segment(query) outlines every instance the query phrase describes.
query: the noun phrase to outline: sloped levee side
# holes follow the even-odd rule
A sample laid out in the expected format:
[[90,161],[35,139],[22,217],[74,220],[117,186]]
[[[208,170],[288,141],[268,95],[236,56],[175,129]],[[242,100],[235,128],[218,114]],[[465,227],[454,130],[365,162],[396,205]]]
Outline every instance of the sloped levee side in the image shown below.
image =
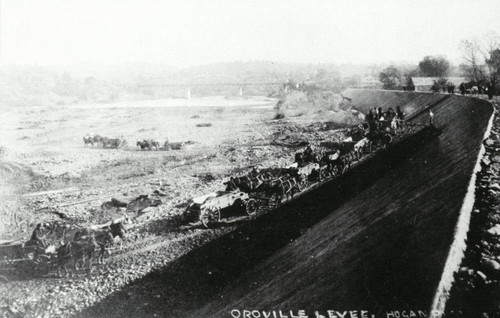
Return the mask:
[[453,96],[440,94],[439,94],[393,91],[380,91],[374,90],[366,94],[367,91],[361,90],[348,90],[343,93],[343,95],[351,99],[350,105],[354,108],[363,112],[366,113],[374,107],[380,107],[385,111],[392,107],[395,111],[398,106],[401,107],[407,118],[411,118],[427,108],[426,107],[435,105]]
[[[413,122],[428,123],[426,107],[431,106],[435,125],[442,130],[442,134],[417,150],[341,206],[333,206],[327,217],[309,229],[297,239],[242,274],[238,282],[224,288],[213,301],[194,313],[195,317],[230,317],[240,314],[245,310],[304,310],[312,318],[315,310],[328,317],[326,310],[359,310],[366,310],[378,317],[402,310],[426,311],[430,309],[454,239],[458,221],[484,135],[493,110],[488,102],[471,98],[433,94],[402,92],[350,90],[344,93],[351,101],[354,108],[364,111],[374,107],[393,108],[400,106]],[[315,207],[326,208],[311,201],[303,213],[314,213]],[[333,188],[323,189],[323,200],[328,201]]]

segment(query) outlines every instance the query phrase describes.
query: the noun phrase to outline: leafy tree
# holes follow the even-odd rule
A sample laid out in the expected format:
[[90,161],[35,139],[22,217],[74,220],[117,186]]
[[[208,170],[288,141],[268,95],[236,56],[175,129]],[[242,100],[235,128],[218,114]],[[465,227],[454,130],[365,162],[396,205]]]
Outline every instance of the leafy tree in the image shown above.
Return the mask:
[[485,60],[490,72],[490,76],[491,80],[493,83],[497,83],[500,78],[500,48],[499,50],[498,48],[490,52],[490,58]]
[[444,92],[446,92],[448,87],[450,84],[447,79],[442,77],[437,80],[434,80],[432,85],[431,90],[435,92],[439,92],[441,90]]
[[420,72],[418,67],[413,65],[408,65],[404,67],[400,67],[402,76],[401,78],[402,78],[405,88],[405,90],[409,90],[411,91],[415,89],[415,88],[412,81],[412,77],[420,76]]
[[395,66],[391,65],[383,70],[379,73],[379,79],[383,84],[383,88],[386,89],[394,89],[398,84],[399,86],[400,82],[401,75],[399,71]]
[[423,60],[419,62],[419,69],[422,76],[433,77],[445,77],[449,74],[450,64],[443,56],[426,56]]

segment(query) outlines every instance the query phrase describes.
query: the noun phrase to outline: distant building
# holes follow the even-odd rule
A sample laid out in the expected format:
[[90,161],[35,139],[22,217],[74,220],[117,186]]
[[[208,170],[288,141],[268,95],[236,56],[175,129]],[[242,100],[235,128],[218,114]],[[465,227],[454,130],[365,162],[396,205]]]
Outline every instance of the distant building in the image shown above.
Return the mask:
[[[413,86],[416,88],[413,90],[420,92],[429,92],[434,84],[434,82],[439,80],[441,78],[437,77],[411,77],[411,82],[409,86]],[[459,84],[467,82],[467,79],[463,77],[447,77],[447,82],[453,84],[458,90]]]
[[357,88],[372,89],[377,89],[382,87],[382,83],[380,82],[379,77],[373,74],[369,74],[360,79],[362,80],[360,82],[358,85],[356,85]]
[[380,77],[373,75],[375,74],[369,74],[362,78],[361,81],[360,85],[367,88],[380,88],[382,87],[382,83],[379,78]]

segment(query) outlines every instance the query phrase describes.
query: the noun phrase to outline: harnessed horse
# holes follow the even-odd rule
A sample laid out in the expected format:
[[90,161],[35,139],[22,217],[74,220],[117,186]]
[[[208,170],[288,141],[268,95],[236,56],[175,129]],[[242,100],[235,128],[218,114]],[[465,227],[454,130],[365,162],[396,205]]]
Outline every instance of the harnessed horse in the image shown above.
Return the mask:
[[99,252],[98,255],[98,263],[104,262],[104,255],[107,247],[113,243],[113,236],[110,230],[92,231],[94,230],[87,229],[76,233],[73,240],[64,244],[57,249],[57,253],[58,275],[61,276],[61,269],[64,269],[66,275],[68,271],[67,265],[72,264],[75,270],[78,270],[78,263],[81,261],[83,269],[87,260],[88,271],[91,271],[94,254],[97,248]]

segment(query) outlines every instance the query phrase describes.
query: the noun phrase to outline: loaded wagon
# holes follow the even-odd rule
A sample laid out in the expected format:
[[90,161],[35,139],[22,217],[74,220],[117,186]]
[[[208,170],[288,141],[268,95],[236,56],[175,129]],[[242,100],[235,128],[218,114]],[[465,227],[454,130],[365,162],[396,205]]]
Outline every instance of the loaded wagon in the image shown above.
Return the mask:
[[0,268],[1,272],[8,274],[15,272],[22,274],[35,275],[43,275],[48,273],[56,265],[56,248],[53,244],[45,248],[38,245],[26,243],[19,241],[5,241],[0,243],[0,254],[2,258],[0,261]]
[[341,142],[339,146],[340,156],[345,156],[349,162],[356,161],[354,160],[359,160],[364,153],[370,153],[372,149],[372,144],[368,138],[364,137],[358,140],[354,140],[350,137]]
[[[0,271],[8,276],[12,274],[33,276],[45,275],[57,268],[57,250],[62,243],[71,241],[79,229],[66,223],[56,222],[50,223],[40,223],[34,231],[30,240],[26,241],[22,239],[12,240],[0,241]],[[37,231],[37,238],[34,237]]]
[[300,161],[288,166],[290,173],[296,180],[300,191],[309,186],[311,182],[321,181],[321,169],[319,163]]
[[186,212],[188,216],[194,219],[199,219],[204,226],[208,227],[212,224],[221,221],[221,219],[235,213],[239,214],[254,215],[258,209],[258,205],[256,200],[250,197],[248,193],[237,191],[217,191],[192,199],[188,207]]

